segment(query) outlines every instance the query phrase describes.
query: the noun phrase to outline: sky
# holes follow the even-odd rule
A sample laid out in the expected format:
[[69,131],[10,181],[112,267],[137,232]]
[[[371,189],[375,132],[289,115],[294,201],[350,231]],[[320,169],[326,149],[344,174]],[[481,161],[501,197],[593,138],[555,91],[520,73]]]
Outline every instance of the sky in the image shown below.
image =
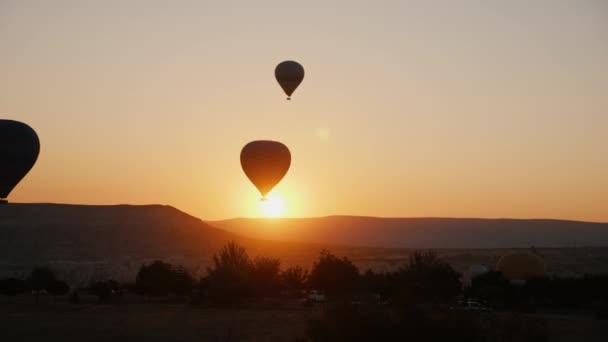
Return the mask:
[[[553,218],[608,222],[608,2],[603,0],[349,1],[311,0],[295,2],[271,1],[0,0],[0,118],[24,121],[36,130],[42,143],[38,163],[8,198],[14,202],[48,202],[94,204],[168,204],[204,219],[261,216],[258,192],[243,174],[239,162],[240,149],[250,140],[269,139],[284,142],[292,152],[292,168],[272,193],[285,201],[285,216],[296,217],[334,215]],[[284,60],[297,60],[307,70],[304,80],[289,102],[274,79],[274,66]]]

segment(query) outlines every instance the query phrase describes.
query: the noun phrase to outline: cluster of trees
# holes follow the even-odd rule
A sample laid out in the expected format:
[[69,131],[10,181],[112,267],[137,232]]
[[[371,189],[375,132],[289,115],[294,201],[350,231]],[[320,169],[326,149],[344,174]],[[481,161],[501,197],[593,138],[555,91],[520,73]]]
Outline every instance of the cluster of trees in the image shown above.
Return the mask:
[[[463,289],[459,273],[432,252],[414,252],[403,266],[395,271],[379,273],[369,270],[362,273],[349,259],[338,257],[327,251],[322,251],[309,271],[298,266],[282,269],[280,259],[265,257],[251,258],[243,247],[231,242],[214,255],[212,265],[207,270],[207,276],[197,279],[185,268],[158,261],[141,267],[133,283],[123,284],[113,280],[94,281],[84,290],[98,297],[100,301],[107,301],[120,296],[126,291],[150,297],[173,296],[190,299],[195,303],[206,302],[218,304],[234,304],[255,298],[265,298],[283,296],[299,297],[305,289],[321,290],[329,300],[343,300],[359,302],[389,303],[403,307],[431,303],[449,306],[459,297],[472,298],[498,309],[523,310],[568,308],[572,309],[591,308],[604,315],[608,314],[608,275],[590,275],[580,278],[544,278],[532,279],[522,285],[514,285],[499,272],[488,272],[473,279],[470,286]],[[48,267],[37,267],[24,279],[10,278],[0,279],[0,294],[15,295],[32,291],[37,301],[41,293],[60,295],[68,294],[70,288],[66,283],[58,279]],[[78,289],[73,289],[72,300],[78,302]]]
[[0,279],[0,291],[3,295],[14,296],[30,291],[34,294],[36,302],[38,303],[41,293],[45,292],[54,296],[66,295],[70,289],[67,283],[57,278],[50,268],[46,267],[36,267],[26,279],[12,278],[8,278]]
[[327,251],[322,251],[312,267],[310,273],[298,266],[281,271],[279,259],[260,257],[251,260],[243,247],[231,243],[213,258],[213,266],[209,268],[207,277],[202,279],[199,288],[201,294],[215,301],[226,303],[237,302],[250,297],[270,297],[280,295],[300,294],[302,289],[313,289],[320,290],[330,299],[361,298],[372,295],[381,300],[398,300],[402,302],[417,303],[428,301],[447,301],[457,296],[461,290],[460,275],[447,264],[443,262],[432,252],[414,253],[407,264],[396,272],[376,273],[371,270],[361,274],[356,266],[348,258],[340,258]]
[[[142,266],[136,276],[134,284],[121,284],[113,280],[94,281],[85,290],[97,296],[100,301],[107,301],[114,297],[120,297],[126,291],[150,297],[157,296],[168,296],[189,297],[196,301],[204,300],[220,304],[232,304],[253,298],[264,298],[282,296],[301,296],[303,290],[310,289],[321,290],[328,299],[371,297],[372,293],[378,300],[397,300],[404,303],[414,303],[434,300],[447,301],[460,293],[461,286],[458,273],[431,252],[414,253],[407,264],[396,272],[376,273],[370,270],[362,274],[356,266],[347,258],[340,258],[327,251],[322,251],[310,271],[298,266],[282,269],[280,260],[275,258],[261,257],[251,258],[243,247],[231,242],[214,255],[212,265],[207,270],[207,275],[197,280],[187,269],[159,261]],[[70,288],[63,282],[57,279],[49,268],[36,268],[28,278],[23,280],[13,278],[0,280],[0,293],[15,295],[30,290],[39,293],[43,290],[53,294],[66,294]],[[78,303],[77,290],[73,300]]]

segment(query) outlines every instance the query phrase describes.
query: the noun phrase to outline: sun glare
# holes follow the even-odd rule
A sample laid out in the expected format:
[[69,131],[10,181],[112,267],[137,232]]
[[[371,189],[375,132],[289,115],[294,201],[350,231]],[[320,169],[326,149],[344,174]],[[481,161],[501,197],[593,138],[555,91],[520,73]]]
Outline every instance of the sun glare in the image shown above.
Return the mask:
[[284,212],[285,208],[285,204],[282,198],[277,196],[269,196],[266,201],[260,201],[260,208],[261,212],[264,217],[273,218],[280,217]]

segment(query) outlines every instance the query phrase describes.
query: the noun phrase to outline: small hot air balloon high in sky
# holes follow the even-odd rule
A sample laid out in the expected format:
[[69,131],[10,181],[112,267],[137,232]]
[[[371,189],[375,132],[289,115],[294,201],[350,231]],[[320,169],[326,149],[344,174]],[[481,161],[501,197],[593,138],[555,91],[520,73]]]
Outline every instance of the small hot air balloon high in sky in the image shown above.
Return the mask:
[[250,142],[241,149],[240,158],[242,169],[251,182],[255,185],[262,195],[262,201],[266,200],[266,195],[281,181],[289,169],[291,162],[291,155],[289,149],[283,144],[276,141],[260,140]]
[[277,65],[275,69],[275,77],[277,81],[281,87],[287,95],[287,99],[290,100],[293,93],[303,80],[304,76],[304,68],[298,63],[294,61],[284,61]]
[[0,203],[7,203],[6,199],[15,186],[21,181],[34,165],[38,157],[40,149],[39,139],[35,131],[29,126],[21,122],[10,120],[0,120]]

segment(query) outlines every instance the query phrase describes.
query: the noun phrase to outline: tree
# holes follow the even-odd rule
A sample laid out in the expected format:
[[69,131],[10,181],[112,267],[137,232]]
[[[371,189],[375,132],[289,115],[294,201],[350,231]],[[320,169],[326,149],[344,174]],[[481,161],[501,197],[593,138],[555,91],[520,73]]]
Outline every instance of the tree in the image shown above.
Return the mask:
[[324,291],[327,296],[341,296],[351,294],[359,289],[360,274],[357,268],[350,260],[345,257],[340,259],[328,251],[322,250],[318,259],[313,265],[309,278],[310,286]]
[[149,265],[142,265],[136,277],[136,287],[144,294],[154,296],[168,296],[171,281],[172,269],[172,265],[158,260]]
[[362,275],[362,285],[364,289],[370,293],[381,297],[382,298],[387,298],[391,292],[390,284],[387,279],[387,273],[375,273],[373,270],[369,269]]
[[183,296],[187,295],[191,293],[193,289],[195,284],[195,278],[191,275],[189,271],[182,267],[176,267],[173,272],[173,279],[171,288],[171,292],[177,295]]
[[28,290],[28,286],[25,280],[14,278],[6,278],[4,279],[0,279],[0,293],[4,295],[11,296],[15,296],[24,293]]
[[250,280],[251,279],[253,290],[255,295],[264,297],[275,296],[280,292],[280,260],[275,258],[263,257],[257,257],[252,263]]
[[36,267],[32,272],[26,281],[29,286],[35,294],[35,299],[36,303],[39,303],[39,298],[40,294],[43,290],[46,291],[52,283],[56,282],[56,277],[50,268],[46,267]]
[[455,297],[461,292],[462,286],[460,280],[460,274],[453,269],[450,265],[440,260],[434,252],[430,251],[426,252],[416,252],[411,255],[407,264],[396,272],[393,277],[394,283],[397,287],[394,292],[399,296],[399,300],[404,304],[413,304],[431,301],[447,301]]
[[305,288],[308,277],[308,271],[299,266],[294,266],[288,268],[282,272],[280,276],[282,285],[287,291],[293,294],[299,292]]
[[194,280],[188,271],[181,267],[175,268],[170,264],[158,260],[149,265],[142,265],[136,277],[136,281],[135,285],[137,292],[148,295],[157,296],[166,296],[171,293],[181,295],[189,294],[191,292]]
[[219,303],[230,304],[237,303],[250,296],[252,292],[250,278],[253,266],[251,261],[244,247],[240,246],[234,242],[231,242],[223,247],[221,251],[213,256],[213,266],[208,269],[208,275],[205,281],[206,286],[211,299]]

